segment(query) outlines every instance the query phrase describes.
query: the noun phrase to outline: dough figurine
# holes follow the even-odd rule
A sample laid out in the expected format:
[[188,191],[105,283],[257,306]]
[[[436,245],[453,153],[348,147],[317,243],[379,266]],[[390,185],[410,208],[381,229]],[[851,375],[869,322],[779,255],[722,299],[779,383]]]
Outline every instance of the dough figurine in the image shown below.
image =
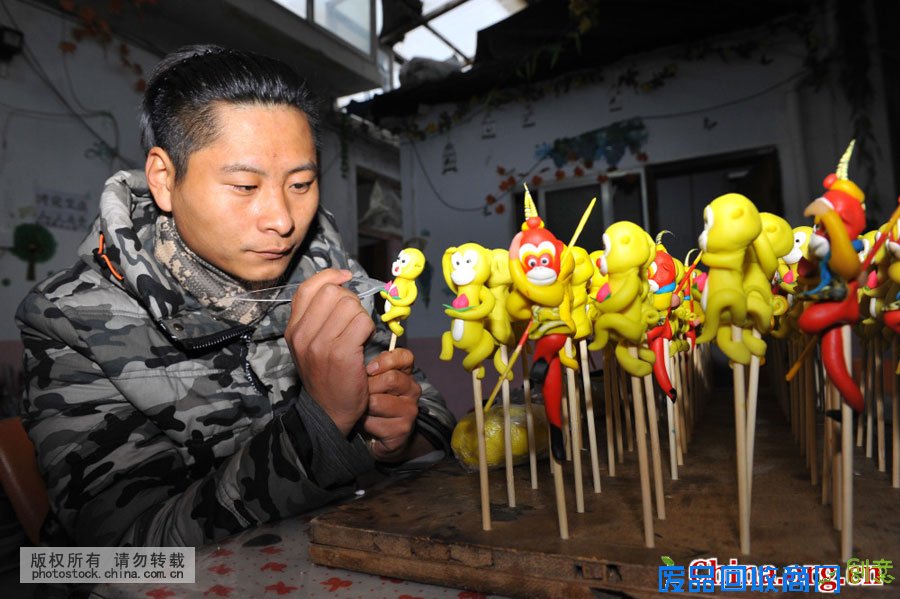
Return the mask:
[[[488,330],[498,346],[510,347],[515,343],[515,339],[509,314],[505,309],[512,286],[512,280],[509,269],[509,260],[508,249],[492,249],[491,274],[486,284],[494,297],[495,303],[487,321]],[[506,373],[507,380],[512,380],[514,376],[512,370],[502,358],[502,353],[499,347],[494,353],[494,364],[498,374]]]
[[813,233],[812,227],[806,226],[793,227],[793,247],[788,253],[783,256],[779,257],[779,264],[777,274],[777,281],[780,288],[786,292],[792,297],[797,294],[797,285],[799,277],[798,269],[802,258],[809,260],[808,247],[808,242]]
[[[860,283],[856,280],[861,268],[858,254],[863,245],[857,238],[863,231],[865,224],[864,195],[861,189],[847,177],[847,167],[853,146],[852,141],[840,162],[836,172],[827,176],[823,183],[826,191],[806,208],[804,215],[815,217],[814,233],[809,242],[809,253],[819,259],[820,282],[817,287],[800,296],[817,301],[808,307],[798,319],[798,327],[808,334],[821,334],[822,360],[826,374],[838,389],[847,403],[857,412],[863,410],[864,402],[860,389],[848,371],[844,356],[842,326],[856,323],[859,317],[858,288]],[[801,273],[805,270],[801,260]]]
[[[651,373],[655,358],[653,351],[639,346],[647,340],[645,335],[648,325],[657,323],[658,314],[644,302],[649,292],[647,277],[649,266],[653,261],[656,251],[653,239],[636,224],[624,220],[611,224],[604,233],[604,253],[599,259],[601,273],[608,275],[609,294],[596,305],[599,312],[594,328],[595,334],[593,346],[603,348],[612,333],[618,342],[614,354],[625,371],[633,376],[642,378]],[[638,347],[638,358],[629,355],[628,343]]]
[[762,229],[759,212],[750,200],[743,195],[731,193],[715,198],[704,210],[704,229],[698,240],[702,255],[701,260],[709,269],[701,301],[706,320],[702,333],[697,339],[698,344],[708,342],[715,337],[720,348],[731,361],[749,365],[751,353],[743,341],[733,341],[730,325],[744,327],[747,319],[747,302],[743,290],[743,272],[744,258],[748,247],[759,239]]
[[656,254],[648,269],[648,278],[649,290],[648,301],[658,315],[657,320],[647,332],[649,346],[655,355],[653,370],[655,380],[664,393],[674,402],[678,396],[671,382],[667,371],[664,344],[666,340],[672,341],[674,334],[672,321],[674,316],[673,309],[681,305],[681,296],[675,293],[678,280],[684,275],[683,265],[679,273],[679,266],[662,243],[663,231],[656,236]]
[[525,205],[526,219],[521,231],[514,237],[509,250],[509,264],[513,287],[508,299],[507,309],[514,320],[534,320],[529,338],[536,340],[530,377],[535,386],[541,385],[550,432],[550,444],[554,457],[561,461],[566,458],[562,430],[562,378],[561,363],[578,370],[578,362],[565,356],[564,346],[567,337],[573,334],[576,328],[572,316],[570,280],[575,266],[574,255],[544,225],[529,194],[526,189]]
[[422,252],[415,248],[405,248],[399,252],[397,259],[393,262],[391,272],[395,279],[386,284],[380,295],[385,301],[385,312],[381,318],[383,322],[387,323],[393,334],[398,337],[403,335],[404,329],[400,322],[411,314],[411,306],[417,297],[417,288],[415,280],[423,271],[425,264],[425,258]]
[[592,333],[592,323],[588,313],[588,285],[594,273],[594,267],[587,250],[574,245],[570,250],[576,263],[571,280],[572,316],[575,325],[574,340],[586,339]]
[[494,307],[494,296],[486,285],[491,273],[492,251],[474,243],[467,243],[457,247],[452,247],[446,250],[442,260],[443,274],[448,287],[457,295],[450,306],[445,305],[445,313],[452,319],[450,331],[444,332],[442,336],[440,360],[451,361],[455,347],[467,353],[463,361],[463,367],[470,372],[475,371],[478,379],[483,378],[485,372],[481,362],[490,356],[495,346],[493,338],[485,327],[485,322]]
[[[785,255],[792,250],[794,243],[793,231],[788,223],[782,218],[770,213],[760,213],[761,237],[745,254],[743,274],[743,289],[747,299],[748,315],[755,329],[763,335],[770,332],[776,310],[782,315],[787,309],[787,302],[781,298],[776,309],[776,299],[772,292],[772,282],[777,272],[778,256]],[[766,351],[766,342],[753,336],[749,329],[744,329],[743,341],[753,355],[764,359]]]

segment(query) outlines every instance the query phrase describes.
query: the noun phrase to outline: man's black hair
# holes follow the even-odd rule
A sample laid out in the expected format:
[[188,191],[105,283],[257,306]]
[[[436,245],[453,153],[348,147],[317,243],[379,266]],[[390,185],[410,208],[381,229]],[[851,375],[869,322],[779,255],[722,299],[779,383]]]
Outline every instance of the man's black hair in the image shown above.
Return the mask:
[[140,122],[142,144],[145,152],[157,145],[166,151],[174,163],[176,180],[186,175],[188,157],[213,141],[219,134],[215,111],[217,103],[236,104],[283,105],[295,107],[306,116],[318,149],[318,110],[304,79],[284,62],[249,52],[226,49],[215,45],[195,45],[182,48],[168,55],[159,63],[150,77],[142,102]]

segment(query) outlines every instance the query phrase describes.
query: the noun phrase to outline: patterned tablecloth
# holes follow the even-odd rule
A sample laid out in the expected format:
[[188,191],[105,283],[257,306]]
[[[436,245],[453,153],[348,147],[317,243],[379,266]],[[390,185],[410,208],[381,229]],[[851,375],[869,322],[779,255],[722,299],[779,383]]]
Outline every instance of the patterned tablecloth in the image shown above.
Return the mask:
[[349,599],[439,599],[443,598],[466,599],[487,599],[483,593],[447,588],[312,564],[309,558],[309,522],[317,513],[313,513],[268,524],[244,532],[218,544],[198,548],[196,552],[196,576],[194,584],[150,584],[116,583],[96,585],[90,599],[163,599],[228,597],[238,599],[281,597]]
[[196,556],[196,582],[192,584],[129,584],[122,583],[99,585],[93,590],[92,599],[160,599],[229,597],[239,599],[275,597],[325,597],[337,599],[377,598],[394,599],[436,599],[440,598],[477,599],[487,598],[484,594],[423,584],[316,565],[309,561],[308,552],[309,515],[285,520],[247,531],[220,544],[198,549]]

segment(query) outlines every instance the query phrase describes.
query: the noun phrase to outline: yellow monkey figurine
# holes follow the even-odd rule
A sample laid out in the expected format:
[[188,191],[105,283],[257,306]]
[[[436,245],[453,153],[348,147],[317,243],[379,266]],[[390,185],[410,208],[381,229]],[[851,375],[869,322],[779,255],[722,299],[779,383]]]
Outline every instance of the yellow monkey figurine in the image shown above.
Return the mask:
[[[777,257],[789,253],[793,245],[793,232],[789,224],[782,217],[769,213],[760,213],[761,232],[759,237],[745,253],[743,273],[743,290],[746,297],[748,314],[753,327],[761,333],[766,334],[771,330],[773,317],[776,309],[774,297],[772,293],[772,281],[777,271]],[[744,343],[753,354],[762,359],[765,355],[767,346],[766,342],[753,336],[750,329],[744,329]],[[786,300],[783,305],[779,302],[778,311],[783,314],[787,307]]]
[[508,249],[492,249],[491,274],[486,284],[494,297],[495,303],[487,321],[488,330],[498,347],[494,354],[494,364],[499,375],[506,371],[508,380],[512,380],[514,376],[512,370],[507,368],[507,364],[503,361],[500,346],[512,346],[515,341],[509,314],[506,309],[506,303],[512,287],[512,280],[509,269],[509,258]]
[[448,248],[443,255],[442,263],[444,278],[449,288],[457,294],[451,305],[445,307],[445,313],[452,318],[451,329],[442,334],[440,360],[451,361],[455,347],[467,353],[463,360],[463,366],[468,372],[476,371],[477,378],[481,379],[484,375],[484,368],[481,363],[490,356],[494,348],[494,339],[485,327],[485,322],[495,305],[494,296],[486,285],[491,273],[492,251],[474,243],[467,243],[457,247]]
[[626,221],[620,221],[611,225],[604,233],[604,253],[599,259],[601,272],[608,275],[609,294],[596,305],[600,313],[594,325],[595,338],[592,346],[600,348],[605,347],[610,332],[619,339],[614,353],[621,366],[632,376],[643,377],[651,373],[655,357],[654,353],[646,347],[638,347],[639,359],[630,356],[626,342],[637,345],[643,344],[648,325],[657,322],[658,313],[645,303],[649,290],[647,275],[649,264],[653,262],[656,250],[654,240],[636,224]]
[[729,193],[715,199],[704,208],[704,230],[697,239],[702,253],[701,261],[708,267],[707,279],[701,300],[706,320],[702,334],[697,339],[697,343],[704,343],[716,338],[719,347],[732,361],[749,365],[751,352],[743,342],[733,340],[730,325],[745,326],[747,319],[747,303],[743,288],[743,265],[746,251],[760,236],[762,225],[758,210],[747,197],[734,193]]
[[575,326],[573,338],[575,341],[588,337],[592,331],[592,323],[587,311],[588,297],[588,291],[587,284],[591,279],[594,272],[593,264],[587,251],[581,247],[573,246],[570,250],[575,261],[575,267],[571,280],[572,316]]
[[405,248],[399,252],[398,257],[392,264],[391,274],[395,276],[393,280],[388,282],[380,293],[381,297],[385,300],[385,312],[381,318],[383,322],[387,323],[392,332],[399,337],[403,335],[405,328],[399,323],[411,314],[411,306],[417,297],[417,288],[415,280],[423,271],[425,264],[425,258],[422,252],[415,248]]

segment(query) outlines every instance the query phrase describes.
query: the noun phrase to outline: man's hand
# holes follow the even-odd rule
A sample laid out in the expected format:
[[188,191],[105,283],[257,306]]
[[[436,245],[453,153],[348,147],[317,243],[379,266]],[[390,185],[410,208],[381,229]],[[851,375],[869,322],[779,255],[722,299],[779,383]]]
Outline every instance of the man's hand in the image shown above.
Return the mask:
[[315,274],[300,285],[293,298],[290,320],[284,335],[306,390],[330,417],[346,437],[365,412],[369,403],[370,384],[365,367],[363,348],[375,326],[370,314],[365,311],[356,294],[341,286],[352,278],[350,271],[329,269]]
[[422,391],[412,374],[414,358],[412,352],[406,349],[399,348],[389,352],[383,352],[367,365],[368,379],[368,411],[363,421],[363,430],[373,438],[372,451],[375,458],[381,461],[395,461],[409,457],[409,450],[418,410],[418,400]]

